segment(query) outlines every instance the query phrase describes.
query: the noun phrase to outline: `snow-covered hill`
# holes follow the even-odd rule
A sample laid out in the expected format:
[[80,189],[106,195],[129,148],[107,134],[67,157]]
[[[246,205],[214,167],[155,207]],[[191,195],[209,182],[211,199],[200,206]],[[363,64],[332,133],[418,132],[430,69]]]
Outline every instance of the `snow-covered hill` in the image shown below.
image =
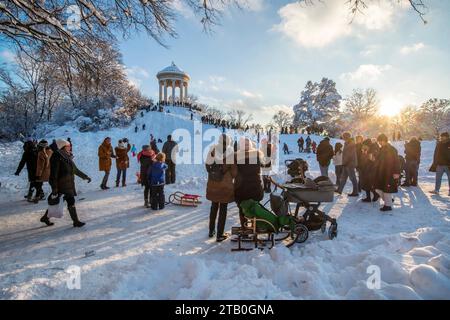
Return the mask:
[[[0,262],[0,299],[66,299],[70,298],[139,299],[430,299],[448,299],[450,295],[450,196],[430,196],[427,191],[433,188],[434,175],[428,172],[435,142],[424,142],[420,172],[420,187],[403,189],[396,195],[393,214],[381,214],[377,204],[366,204],[357,199],[338,196],[333,203],[322,205],[323,210],[338,220],[340,234],[334,241],[321,234],[312,234],[306,243],[288,249],[279,245],[271,250],[234,253],[229,250],[236,245],[229,241],[217,243],[207,237],[209,202],[205,201],[197,208],[169,206],[158,212],[143,208],[142,188],[135,183],[134,173],[138,170],[137,161],[131,161],[128,187],[99,191],[101,175],[98,171],[97,148],[105,136],[111,136],[115,145],[120,138],[127,137],[139,148],[148,142],[150,133],[163,140],[176,129],[185,128],[194,138],[197,129],[187,110],[170,106],[170,113],[149,112],[138,118],[139,131],[135,134],[134,126],[93,133],[80,133],[69,126],[62,127],[50,134],[46,139],[71,137],[74,145],[75,160],[79,167],[93,178],[91,185],[77,179],[79,194],[77,206],[81,220],[88,224],[82,229],[73,229],[68,216],[56,221],[54,227],[43,227],[38,220],[45,210],[45,203],[31,204],[22,199],[27,187],[25,171],[18,178],[13,175],[20,158],[22,146],[20,142],[0,145]],[[166,187],[166,195],[177,190],[205,195],[206,175],[203,164],[187,165],[177,166],[178,183]],[[298,154],[296,146],[297,135],[282,135],[279,142],[286,142],[295,153],[288,156],[280,155],[280,165],[287,158],[301,156],[309,161],[311,176],[317,176],[319,171],[313,154]],[[81,266],[81,290],[70,290],[67,286],[69,266]],[[371,265],[380,267],[381,289],[369,289],[367,285]],[[233,203],[229,208],[226,229],[238,224],[237,208]],[[402,143],[396,145],[403,154]],[[110,186],[116,172],[113,168]],[[203,141],[204,148],[211,141]],[[311,136],[318,142],[322,138]],[[143,122],[147,128],[141,131]],[[202,134],[209,126],[203,126]]]

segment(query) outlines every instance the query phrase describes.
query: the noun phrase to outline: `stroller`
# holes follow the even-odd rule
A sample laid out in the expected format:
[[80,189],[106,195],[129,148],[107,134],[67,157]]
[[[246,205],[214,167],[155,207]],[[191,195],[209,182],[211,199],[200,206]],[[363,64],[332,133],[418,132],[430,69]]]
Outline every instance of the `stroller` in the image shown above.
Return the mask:
[[[301,184],[297,183],[288,183],[281,185],[272,180],[272,183],[277,187],[271,195],[269,200],[272,210],[278,215],[284,215],[288,214],[293,216],[298,219],[299,213],[301,207],[305,208],[305,212],[302,215],[301,222],[307,227],[308,231],[315,231],[320,230],[325,233],[328,221],[330,225],[328,232],[329,239],[334,239],[337,235],[337,224],[336,219],[330,217],[324,212],[318,209],[322,202],[333,202],[334,198],[334,185],[328,177],[321,176],[313,180],[306,178],[305,183]],[[296,204],[295,210],[293,214],[290,208],[291,202]],[[278,187],[281,189],[282,193],[276,193]]]
[[[337,226],[336,219],[330,217],[318,209],[322,202],[332,202],[334,197],[334,184],[326,177],[320,177],[314,180],[306,179],[304,184],[296,183],[279,184],[269,178],[276,188],[271,194],[269,200],[263,205],[253,200],[242,201],[241,205],[247,224],[243,227],[232,227],[232,234],[237,236],[238,248],[232,249],[232,251],[236,251],[253,250],[241,247],[243,242],[253,242],[254,248],[263,247],[269,242],[271,249],[276,242],[283,242],[288,248],[296,243],[301,243],[306,241],[310,231],[320,230],[325,233],[328,221],[329,223],[328,235],[331,240],[337,236]],[[300,207],[304,207],[307,210],[299,218],[299,211]],[[296,203],[296,208],[294,214],[290,208],[290,203]],[[265,208],[269,201],[271,210]],[[278,188],[282,190],[281,194],[276,193]]]

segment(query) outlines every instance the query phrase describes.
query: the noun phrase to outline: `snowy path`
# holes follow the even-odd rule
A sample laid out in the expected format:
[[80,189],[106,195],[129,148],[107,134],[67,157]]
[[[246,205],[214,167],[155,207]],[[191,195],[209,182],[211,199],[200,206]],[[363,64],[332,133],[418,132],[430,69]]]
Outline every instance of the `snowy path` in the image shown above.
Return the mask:
[[[236,253],[229,252],[234,243],[229,241],[219,244],[207,238],[208,202],[194,209],[169,206],[164,210],[156,213],[142,208],[141,189],[136,184],[128,187],[90,193],[78,206],[81,218],[88,223],[84,229],[73,229],[67,216],[50,228],[39,227],[38,219],[45,208],[45,204],[31,205],[22,200],[3,204],[0,211],[0,259],[2,263],[0,269],[1,299],[93,298],[210,299],[243,298],[271,299],[328,298],[336,299],[389,298],[450,298],[450,244],[449,197],[429,197],[419,188],[397,195],[393,215],[381,215],[376,205],[366,205],[352,198],[339,197],[335,203],[324,206],[325,210],[338,219],[340,236],[332,242],[320,233],[313,234],[307,242],[290,249],[279,247],[271,250]],[[82,267],[81,290],[69,290],[65,284],[69,274],[64,271],[73,264]],[[368,290],[366,284],[368,265],[378,265],[381,269],[382,286],[380,290]],[[227,229],[238,223],[237,208],[232,204],[227,221]],[[85,252],[95,251],[93,256],[85,257]]]

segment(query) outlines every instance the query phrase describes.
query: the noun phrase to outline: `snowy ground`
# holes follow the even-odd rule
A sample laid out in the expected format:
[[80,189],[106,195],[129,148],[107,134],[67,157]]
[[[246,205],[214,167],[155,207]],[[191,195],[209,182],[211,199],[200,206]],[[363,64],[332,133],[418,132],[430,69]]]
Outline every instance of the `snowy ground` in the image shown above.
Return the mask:
[[[162,139],[175,128],[183,127],[192,133],[194,129],[188,113],[173,108],[170,115],[151,112],[138,120],[147,123],[147,131],[134,134],[134,127],[95,133],[78,133],[69,127],[62,127],[47,138],[71,136],[75,146],[75,162],[94,179],[91,185],[77,179],[79,194],[77,206],[81,220],[88,224],[82,229],[74,229],[67,214],[52,227],[43,227],[39,220],[46,208],[45,203],[31,204],[22,199],[26,191],[25,171],[18,178],[13,175],[20,157],[21,143],[0,145],[0,276],[0,299],[285,299],[450,299],[450,198],[447,194],[447,181],[443,182],[442,196],[431,196],[427,191],[433,189],[433,175],[427,172],[434,147],[432,142],[423,142],[423,157],[420,173],[420,187],[403,189],[395,196],[394,211],[390,214],[381,214],[377,204],[363,204],[360,199],[337,196],[334,203],[325,204],[321,207],[339,222],[339,235],[334,241],[319,233],[312,234],[306,243],[294,245],[290,250],[280,245],[271,250],[231,253],[235,244],[227,240],[219,244],[207,237],[209,204],[206,200],[197,208],[168,206],[165,210],[156,212],[143,208],[142,190],[132,175],[137,171],[137,164],[132,160],[128,187],[101,191],[98,187],[101,175],[97,172],[97,146],[105,136],[111,136],[115,144],[118,138],[126,136],[138,147],[147,142],[150,133]],[[177,171],[180,182],[166,188],[166,195],[176,190],[204,195],[206,176],[202,165],[180,165]],[[367,267],[377,265],[381,272],[381,289],[367,288]],[[67,285],[69,266],[81,266],[81,289],[70,290]],[[230,207],[226,226],[228,230],[239,223],[235,204]],[[318,176],[318,166],[312,154],[308,157],[312,176]],[[282,136],[281,142],[287,142],[293,150],[298,135]]]

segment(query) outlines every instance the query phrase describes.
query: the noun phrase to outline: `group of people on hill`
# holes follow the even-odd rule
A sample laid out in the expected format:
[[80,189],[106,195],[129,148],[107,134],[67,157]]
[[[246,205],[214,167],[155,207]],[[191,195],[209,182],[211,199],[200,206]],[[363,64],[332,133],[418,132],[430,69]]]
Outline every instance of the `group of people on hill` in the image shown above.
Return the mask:
[[[73,222],[74,227],[82,227],[85,223],[79,221],[75,205],[75,198],[77,194],[75,186],[75,175],[91,183],[91,178],[80,170],[75,164],[71,141],[62,139],[54,140],[50,146],[46,140],[37,141],[30,138],[24,142],[22,157],[15,173],[17,177],[26,165],[28,174],[29,188],[26,198],[29,202],[37,203],[45,198],[43,183],[48,182],[51,188],[51,194],[49,198],[49,203],[61,199],[67,202],[67,207]],[[137,153],[137,159],[140,165],[139,181],[144,187],[145,207],[150,207],[155,210],[164,208],[165,201],[164,192],[164,185],[175,183],[176,175],[175,155],[179,149],[176,143],[169,134],[161,152],[159,152],[155,139],[151,136],[149,145],[144,145],[141,152]],[[110,137],[106,137],[98,148],[99,171],[104,172],[100,187],[103,190],[111,189],[107,186],[112,166],[112,159],[115,159],[117,172],[115,183],[117,188],[121,185],[126,188],[127,170],[130,164],[129,152],[136,156],[136,150],[135,145],[131,145],[127,138],[119,139],[117,146],[113,149]],[[40,221],[49,226],[53,225],[48,216],[48,209]]]
[[[271,165],[270,158],[272,150],[272,145],[265,140],[261,141],[260,147],[258,150],[253,141],[247,138],[242,139],[236,148],[231,137],[223,133],[219,138],[218,143],[209,149],[206,161],[206,169],[208,176],[206,191],[206,198],[211,201],[209,225],[209,238],[216,236],[216,241],[220,242],[226,239],[228,235],[224,233],[225,223],[227,215],[228,204],[235,202],[239,209],[240,224],[244,227],[245,221],[244,215],[240,205],[242,201],[252,199],[256,201],[262,201],[264,194],[263,184],[261,182],[261,175],[266,176],[270,170]],[[216,227],[216,218],[217,220],[217,230]]]
[[305,140],[302,135],[297,141],[298,149],[299,149],[299,153],[303,153],[304,152],[309,153],[313,152],[315,155],[317,147],[317,143],[311,139],[309,134]]
[[[30,138],[25,141],[23,148],[24,150],[20,163],[15,173],[18,176],[26,164],[29,183],[29,190],[26,197],[28,201],[37,203],[45,198],[42,186],[47,181],[51,187],[51,197],[55,200],[60,198],[67,203],[67,207],[74,227],[82,227],[85,223],[79,221],[75,204],[75,197],[77,194],[75,186],[75,175],[90,183],[92,179],[80,170],[78,169],[73,160],[72,147],[71,141],[62,139],[54,140],[50,146],[46,140],[42,140],[38,143]],[[54,225],[49,219],[47,210],[40,220],[42,222],[49,226]],[[36,193],[33,199],[34,189]]]

